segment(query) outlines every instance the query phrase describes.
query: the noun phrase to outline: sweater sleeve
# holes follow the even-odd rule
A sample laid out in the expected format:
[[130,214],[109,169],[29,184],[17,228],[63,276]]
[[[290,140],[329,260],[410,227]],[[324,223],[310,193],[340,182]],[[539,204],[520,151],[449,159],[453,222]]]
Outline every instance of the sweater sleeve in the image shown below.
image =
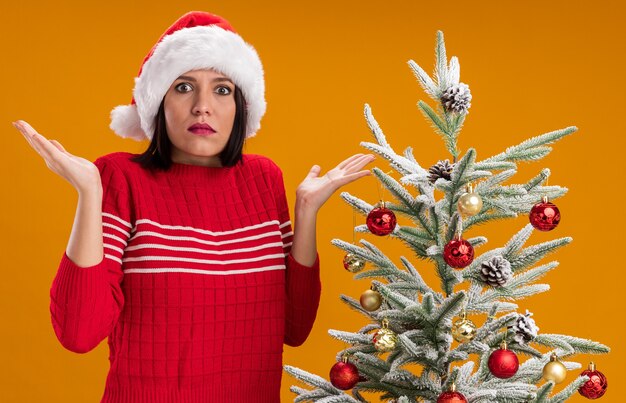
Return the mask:
[[122,265],[122,258],[132,227],[131,213],[128,182],[116,164],[104,156],[94,162],[100,172],[103,191],[102,212],[104,257],[101,262],[89,267],[79,267],[64,252],[50,290],[50,309],[53,328],[60,343],[69,350],[78,353],[85,353],[93,349],[110,334],[118,319],[124,304],[124,299],[121,284],[123,278]]
[[293,239],[293,233],[282,173],[276,165],[276,176],[274,182],[274,193],[276,200],[285,255],[286,273],[286,322],[284,343],[290,346],[298,346],[304,343],[310,333],[315,321],[320,300],[321,288],[319,254],[317,254],[316,259],[312,266],[305,266],[296,261],[290,253]]

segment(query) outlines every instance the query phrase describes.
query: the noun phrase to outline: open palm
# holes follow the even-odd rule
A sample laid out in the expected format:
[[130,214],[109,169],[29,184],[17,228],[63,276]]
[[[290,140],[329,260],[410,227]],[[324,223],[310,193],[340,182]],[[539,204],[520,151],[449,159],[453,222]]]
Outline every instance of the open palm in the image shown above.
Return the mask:
[[79,193],[95,189],[101,192],[101,181],[98,168],[91,162],[84,158],[70,154],[57,140],[49,140],[38,132],[28,123],[22,120],[18,120],[12,124],[22,133],[29,144],[44,160],[48,168],[69,182]]
[[360,170],[366,165],[374,160],[375,156],[371,154],[356,154],[343,161],[324,175],[320,177],[321,167],[317,165],[313,166],[308,174],[296,190],[296,199],[308,207],[317,211],[330,197],[339,188],[360,178],[371,174],[370,170]]

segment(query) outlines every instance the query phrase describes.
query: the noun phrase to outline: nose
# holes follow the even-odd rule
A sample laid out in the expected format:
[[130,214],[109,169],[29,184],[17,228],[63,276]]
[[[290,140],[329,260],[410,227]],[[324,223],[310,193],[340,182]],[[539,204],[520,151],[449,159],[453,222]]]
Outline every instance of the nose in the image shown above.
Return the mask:
[[206,114],[211,115],[213,112],[212,98],[210,94],[206,94],[202,91],[198,91],[193,104],[192,113],[195,115],[199,115]]

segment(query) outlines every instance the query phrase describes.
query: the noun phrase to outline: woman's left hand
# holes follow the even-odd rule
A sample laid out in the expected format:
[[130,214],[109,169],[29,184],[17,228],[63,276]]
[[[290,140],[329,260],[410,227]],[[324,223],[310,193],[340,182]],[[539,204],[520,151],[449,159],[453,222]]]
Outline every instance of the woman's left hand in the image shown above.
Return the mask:
[[371,175],[370,170],[360,170],[366,165],[376,159],[373,154],[356,154],[343,161],[324,175],[320,177],[321,167],[315,164],[306,177],[296,190],[296,203],[308,210],[317,212],[321,207],[337,189],[344,185],[352,182],[364,176]]

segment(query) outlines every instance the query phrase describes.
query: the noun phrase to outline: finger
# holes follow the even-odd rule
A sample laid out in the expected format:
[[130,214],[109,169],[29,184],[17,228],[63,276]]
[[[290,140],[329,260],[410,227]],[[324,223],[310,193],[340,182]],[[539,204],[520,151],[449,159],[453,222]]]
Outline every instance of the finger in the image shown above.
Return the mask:
[[348,164],[358,157],[363,155],[361,152],[360,154],[356,154],[346,159],[340,163],[337,167],[338,168],[343,168]]
[[14,126],[18,129],[25,139],[29,144],[37,153],[41,155],[41,152],[39,151],[39,147],[35,142],[33,138],[22,126],[17,123],[14,123]]
[[16,127],[25,134],[31,137],[36,133],[36,130],[29,124],[25,121],[21,120],[19,120],[14,123],[16,123]]
[[306,177],[306,179],[309,179],[317,177],[321,171],[321,167],[317,165],[314,165],[311,169]]
[[42,155],[48,163],[55,162],[59,162],[60,159],[67,157],[68,153],[65,152],[56,147],[52,142],[41,135],[36,133],[35,137],[35,141],[40,147]]
[[19,130],[31,147],[42,157],[44,156],[41,145],[39,143],[36,139],[32,134],[32,129],[25,126],[23,121],[14,122],[14,126]]
[[14,121],[14,126],[18,129],[33,146],[33,137],[34,129],[28,125],[23,121],[19,120],[15,122]]
[[375,156],[372,154],[368,154],[366,155],[362,155],[359,157],[353,160],[349,163],[345,165],[343,169],[348,169],[355,166],[357,164],[361,163],[365,161],[370,162],[374,160]]
[[344,167],[344,171],[345,170],[351,173],[353,171],[359,170],[366,165],[371,162],[375,160],[375,156],[371,154],[368,154],[356,159]]
[[36,131],[31,125],[24,121],[18,121],[19,126],[23,129],[21,130],[24,131],[29,135],[33,145],[41,156],[49,163],[60,157],[60,151],[54,146],[43,136]]
[[19,125],[15,125],[15,126],[20,132],[24,138],[29,144],[31,147],[35,148],[33,144],[32,140],[29,135],[28,135],[21,130],[18,126]]
[[372,173],[368,170],[364,170],[358,172],[346,175],[338,179],[336,182],[339,186],[341,186],[345,185],[365,176],[369,176]]
[[40,134],[35,132],[31,138],[33,142],[41,156],[45,158],[49,162],[53,160],[60,155],[60,151],[50,143],[50,141]]
[[20,125],[19,121],[15,121],[17,122],[12,122],[13,126],[24,136],[26,140],[30,143],[30,137],[24,128]]

